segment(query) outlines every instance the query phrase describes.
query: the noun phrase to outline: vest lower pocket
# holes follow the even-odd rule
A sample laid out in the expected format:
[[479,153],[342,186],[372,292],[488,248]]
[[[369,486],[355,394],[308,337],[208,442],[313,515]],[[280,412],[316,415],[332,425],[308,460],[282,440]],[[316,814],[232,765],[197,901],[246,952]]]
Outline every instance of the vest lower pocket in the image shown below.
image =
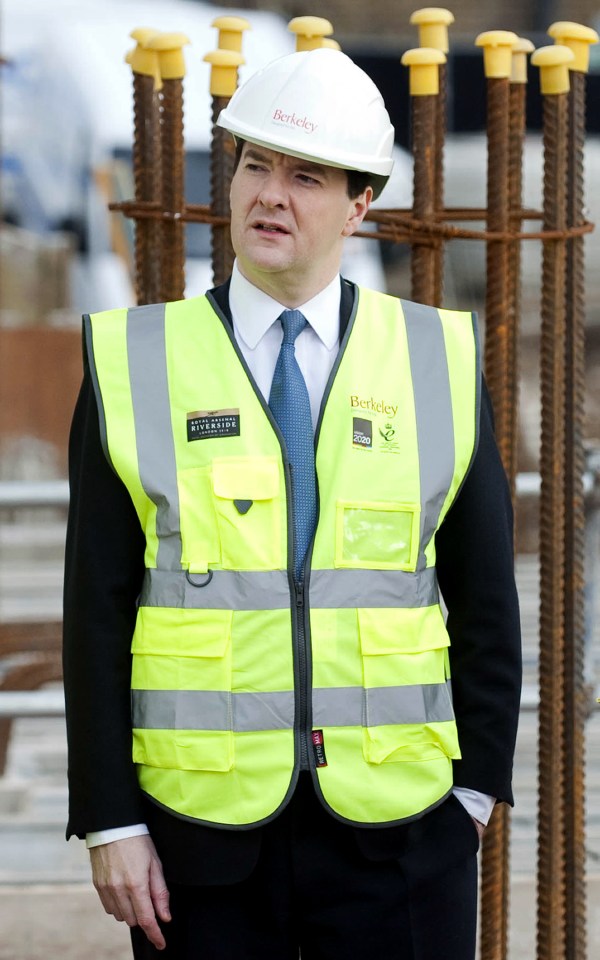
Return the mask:
[[382,608],[357,610],[363,675],[364,705],[363,757],[366,761],[374,764],[434,760],[444,757],[460,757],[449,684],[447,651],[449,639],[440,609],[438,605],[431,607],[411,609]]
[[132,647],[132,714],[134,762],[168,769],[226,771],[234,766],[233,722],[231,701],[232,671],[231,638],[232,611],[223,610],[196,610],[168,608],[140,607]]
[[454,721],[419,725],[408,724],[374,727],[366,727],[363,732],[363,756],[368,763],[375,764],[437,760],[444,756],[454,759],[460,758],[460,753],[455,722]]
[[225,772],[230,771],[234,765],[234,752],[233,733],[229,731],[188,731],[184,730],[170,731],[133,729],[133,759],[135,763],[166,769],[174,769],[190,771],[202,771]]

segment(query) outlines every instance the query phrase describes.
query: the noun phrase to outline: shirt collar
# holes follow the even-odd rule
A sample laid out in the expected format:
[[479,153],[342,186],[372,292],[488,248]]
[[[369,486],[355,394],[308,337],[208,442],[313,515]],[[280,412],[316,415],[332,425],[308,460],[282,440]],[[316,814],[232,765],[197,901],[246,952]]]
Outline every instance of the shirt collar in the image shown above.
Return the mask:
[[[286,307],[255,286],[243,276],[235,261],[233,269],[229,293],[229,299],[232,316],[236,331],[250,349],[254,349]],[[339,338],[339,318],[341,294],[340,278],[337,274],[330,283],[314,297],[298,307],[324,345],[330,350],[337,345]]]

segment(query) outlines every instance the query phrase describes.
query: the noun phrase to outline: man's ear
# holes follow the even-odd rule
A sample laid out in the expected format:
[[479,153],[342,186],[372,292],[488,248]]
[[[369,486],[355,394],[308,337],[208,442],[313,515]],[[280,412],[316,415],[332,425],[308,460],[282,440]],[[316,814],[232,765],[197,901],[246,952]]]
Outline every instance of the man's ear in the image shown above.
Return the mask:
[[373,198],[373,190],[371,186],[367,186],[363,192],[357,197],[351,200],[349,216],[342,231],[342,236],[349,237],[358,230],[369,208]]

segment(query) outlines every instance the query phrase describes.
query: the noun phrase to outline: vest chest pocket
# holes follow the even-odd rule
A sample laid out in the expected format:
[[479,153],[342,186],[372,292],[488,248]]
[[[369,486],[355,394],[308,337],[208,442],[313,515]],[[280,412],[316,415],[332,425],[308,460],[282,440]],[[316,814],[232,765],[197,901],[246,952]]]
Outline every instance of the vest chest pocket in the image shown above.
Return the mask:
[[432,760],[460,756],[449,685],[448,637],[439,605],[416,609],[358,609],[360,645],[363,665],[364,709],[363,754],[367,762],[376,764],[392,762]]
[[338,501],[336,511],[335,566],[343,568],[361,568],[392,569],[415,572],[418,556],[420,515],[420,506],[414,503]]
[[214,511],[211,484],[210,466],[181,470],[178,475],[178,487],[180,502],[182,546],[182,564],[192,573],[206,573],[210,566],[221,564],[221,554],[216,516]]
[[140,607],[132,645],[132,699],[133,761],[149,766],[170,769],[225,772],[234,766],[232,695],[231,611]]
[[280,463],[274,458],[248,458],[235,459],[214,459],[212,466],[212,484],[223,568],[254,570],[268,570],[279,569],[285,566],[286,541],[283,523],[284,515],[281,493]]

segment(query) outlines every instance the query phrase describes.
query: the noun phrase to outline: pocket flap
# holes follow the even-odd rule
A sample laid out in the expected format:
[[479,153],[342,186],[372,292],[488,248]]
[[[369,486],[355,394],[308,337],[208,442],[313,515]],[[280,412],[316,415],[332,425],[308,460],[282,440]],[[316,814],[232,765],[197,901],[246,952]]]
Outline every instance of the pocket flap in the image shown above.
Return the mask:
[[232,611],[219,609],[182,609],[162,607],[140,607],[132,644],[132,653],[146,655],[163,656],[218,658],[225,657],[230,643],[232,619]]
[[419,653],[449,646],[449,640],[440,607],[437,605],[429,607],[412,609],[380,608],[361,608],[357,609],[361,651],[364,656],[369,656]]
[[363,756],[368,763],[377,764],[404,762],[418,762],[449,759],[460,759],[461,755],[454,722],[420,725],[385,726],[373,728],[365,728],[363,732]]
[[280,475],[278,462],[274,459],[264,458],[246,458],[244,459],[214,459],[212,467],[213,488],[216,496],[223,499],[236,500],[262,500],[273,499],[278,495],[280,486]]

